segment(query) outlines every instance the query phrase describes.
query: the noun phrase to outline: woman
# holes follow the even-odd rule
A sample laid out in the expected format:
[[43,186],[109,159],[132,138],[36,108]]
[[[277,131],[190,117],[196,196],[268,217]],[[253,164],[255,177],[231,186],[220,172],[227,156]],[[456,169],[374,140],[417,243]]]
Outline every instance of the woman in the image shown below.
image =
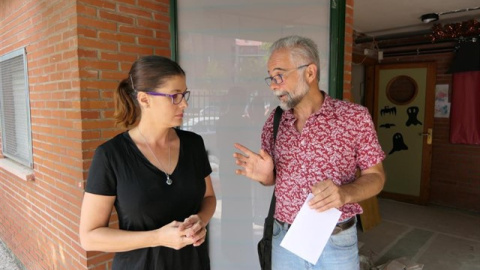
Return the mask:
[[[203,141],[199,135],[173,128],[181,125],[189,94],[186,85],[185,73],[179,65],[170,59],[159,56],[146,56],[139,59],[133,64],[128,77],[120,83],[115,94],[115,117],[117,125],[130,129],[116,136],[97,148],[89,172],[82,207],[80,225],[80,239],[82,247],[86,250],[116,252],[113,263],[113,269],[190,269],[210,269],[207,246],[203,245],[206,235],[206,227],[215,210],[216,200],[210,177],[211,170]],[[109,221],[113,205],[118,212],[119,229],[108,227]]]

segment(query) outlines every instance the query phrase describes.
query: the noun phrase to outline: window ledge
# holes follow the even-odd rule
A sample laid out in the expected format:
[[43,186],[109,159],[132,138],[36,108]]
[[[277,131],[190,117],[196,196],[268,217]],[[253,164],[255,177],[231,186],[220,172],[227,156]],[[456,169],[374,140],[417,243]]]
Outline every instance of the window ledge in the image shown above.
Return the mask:
[[0,159],[0,169],[5,169],[3,170],[7,171],[21,179],[25,181],[33,181],[34,179],[34,173],[33,169],[24,166],[17,163],[6,158],[2,158],[4,159]]

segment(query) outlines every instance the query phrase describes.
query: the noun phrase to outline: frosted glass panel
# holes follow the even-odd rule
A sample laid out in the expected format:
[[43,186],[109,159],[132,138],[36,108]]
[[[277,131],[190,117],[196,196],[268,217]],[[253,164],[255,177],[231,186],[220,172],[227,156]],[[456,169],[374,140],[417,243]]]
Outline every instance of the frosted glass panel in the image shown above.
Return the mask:
[[178,32],[179,36],[178,51],[179,62],[187,73],[187,85],[192,94],[182,128],[196,132],[204,138],[213,170],[212,179],[217,197],[217,209],[209,227],[209,244],[212,269],[259,269],[256,245],[262,234],[264,218],[267,214],[273,187],[265,187],[244,177],[235,175],[236,166],[232,156],[234,152],[233,143],[240,142],[255,151],[259,151],[261,129],[268,115],[279,104],[263,80],[267,75],[266,56],[270,43],[286,35],[297,34],[311,38],[319,45],[321,66],[320,88],[328,92],[329,20],[330,2],[326,0],[311,1],[257,0],[234,1],[230,0],[180,0],[178,4]]

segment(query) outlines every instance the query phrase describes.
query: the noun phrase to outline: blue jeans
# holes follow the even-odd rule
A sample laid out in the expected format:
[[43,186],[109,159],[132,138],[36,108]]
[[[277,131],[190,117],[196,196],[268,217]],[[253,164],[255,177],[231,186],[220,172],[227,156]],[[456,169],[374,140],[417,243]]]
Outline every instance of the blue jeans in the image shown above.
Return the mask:
[[302,269],[309,270],[360,270],[357,243],[357,230],[355,225],[344,231],[330,237],[317,263],[314,265],[304,260],[291,252],[280,246],[280,244],[288,230],[287,226],[283,226],[275,220],[273,230],[272,257],[272,270],[298,270]]

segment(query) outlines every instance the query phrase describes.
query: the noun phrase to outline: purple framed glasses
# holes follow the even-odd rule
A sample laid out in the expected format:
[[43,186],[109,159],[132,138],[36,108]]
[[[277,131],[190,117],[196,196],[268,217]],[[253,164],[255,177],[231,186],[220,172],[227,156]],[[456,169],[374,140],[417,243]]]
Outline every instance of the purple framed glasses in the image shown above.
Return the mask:
[[167,94],[158,92],[145,92],[146,94],[155,96],[159,96],[170,97],[172,101],[172,104],[176,105],[180,103],[184,98],[186,102],[187,100],[188,102],[190,95],[190,91],[186,91],[182,93],[171,94]]

